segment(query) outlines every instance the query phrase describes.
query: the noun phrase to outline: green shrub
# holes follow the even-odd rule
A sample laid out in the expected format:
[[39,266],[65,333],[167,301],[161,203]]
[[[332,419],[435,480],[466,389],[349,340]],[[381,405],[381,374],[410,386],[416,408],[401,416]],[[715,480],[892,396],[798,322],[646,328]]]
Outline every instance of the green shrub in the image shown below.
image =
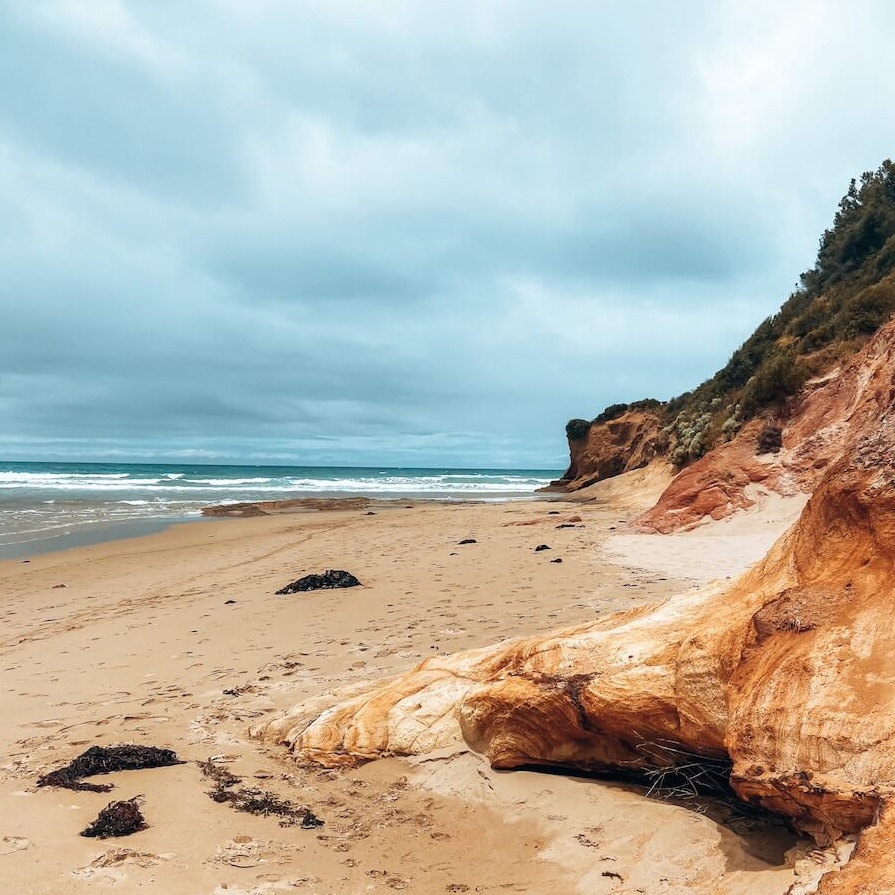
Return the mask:
[[890,318],[895,310],[895,285],[887,280],[864,289],[846,303],[842,315],[845,321],[842,327],[842,336],[847,339],[872,334]]
[[568,421],[565,429],[567,437],[569,441],[579,441],[586,438],[591,426],[591,422],[580,418],[576,418]]
[[782,401],[797,392],[807,379],[808,372],[803,362],[791,351],[774,352],[759,369],[746,386],[741,404],[746,417],[751,418],[760,409]]
[[593,423],[598,424],[611,421],[620,417],[628,410],[630,405],[626,403],[618,403],[610,405],[594,418]]

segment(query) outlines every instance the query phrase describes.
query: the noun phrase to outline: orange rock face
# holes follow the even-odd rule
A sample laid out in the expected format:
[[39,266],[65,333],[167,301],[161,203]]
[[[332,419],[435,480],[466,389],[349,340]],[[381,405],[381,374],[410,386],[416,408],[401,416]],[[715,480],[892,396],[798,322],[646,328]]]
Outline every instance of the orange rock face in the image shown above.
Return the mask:
[[586,437],[578,441],[570,441],[570,465],[563,477],[546,490],[576,490],[605,479],[636,469],[642,468],[662,454],[666,441],[659,418],[651,412],[634,410],[626,412],[616,419],[608,422],[592,425]]
[[[821,445],[813,456],[828,456],[819,482],[796,525],[776,543],[766,558],[732,585],[712,587],[576,628],[423,662],[408,673],[323,710],[320,704],[301,707],[254,730],[255,735],[289,746],[299,757],[332,766],[397,754],[419,754],[463,741],[501,768],[535,765],[594,769],[663,767],[678,761],[679,752],[732,760],[731,784],[740,797],[786,816],[796,828],[827,844],[845,833],[861,833],[857,849],[843,869],[825,875],[817,892],[832,895],[895,891],[895,502],[895,326],[889,326],[864,351],[864,366],[816,388],[801,419]],[[797,444],[780,463],[791,471],[805,455]]]
[[635,521],[633,527],[638,531],[665,533],[689,529],[711,520],[717,521],[730,515],[737,510],[749,508],[754,502],[749,493],[749,485],[764,485],[767,489],[786,494],[795,493],[796,482],[784,482],[781,458],[775,454],[756,455],[755,444],[762,425],[761,421],[755,420],[744,429],[735,440],[714,450],[676,475],[655,506]]
[[776,453],[757,454],[758,437],[763,423],[757,419],[744,428],[733,441],[719,446],[678,474],[653,508],[636,521],[635,528],[642,531],[668,532],[688,529],[708,521],[721,519],[753,504],[749,486],[756,485],[783,495],[812,491],[823,476],[828,466],[891,404],[893,385],[892,343],[895,338],[891,324],[879,332],[875,338],[844,367],[807,384],[794,404],[782,434],[782,449]]

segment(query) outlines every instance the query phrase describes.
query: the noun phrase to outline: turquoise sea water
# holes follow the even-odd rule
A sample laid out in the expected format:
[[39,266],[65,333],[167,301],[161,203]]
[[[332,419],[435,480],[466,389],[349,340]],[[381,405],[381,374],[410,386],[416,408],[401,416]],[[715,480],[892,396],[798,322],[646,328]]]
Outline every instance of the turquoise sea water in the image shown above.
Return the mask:
[[0,462],[0,559],[155,530],[173,522],[199,517],[202,506],[222,503],[304,497],[349,497],[500,501],[530,498],[537,489],[561,475],[561,470],[424,469],[155,464],[34,463]]

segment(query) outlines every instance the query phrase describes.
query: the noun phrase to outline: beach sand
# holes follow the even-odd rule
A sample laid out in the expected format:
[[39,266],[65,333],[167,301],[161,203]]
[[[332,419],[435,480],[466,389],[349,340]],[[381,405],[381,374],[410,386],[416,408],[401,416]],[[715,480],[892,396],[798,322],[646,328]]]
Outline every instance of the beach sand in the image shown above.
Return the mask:
[[[698,532],[668,538],[625,535],[621,530],[633,508],[608,500],[579,504],[552,502],[397,506],[226,519],[178,526],[158,534],[0,563],[2,762],[0,766],[0,878],[4,891],[21,893],[160,892],[176,895],[240,895],[244,893],[483,892],[678,893],[781,893],[812,864],[809,845],[777,826],[740,834],[699,811],[646,798],[642,787],[536,771],[494,772],[480,756],[467,752],[381,761],[339,772],[299,767],[285,751],[272,750],[248,738],[248,726],[300,701],[408,669],[422,658],[570,625],[684,591],[712,573],[735,574],[784,528],[796,508],[764,507],[738,521],[734,541]],[[115,785],[109,794],[35,786],[38,776],[67,763],[92,745],[147,744],[174,749],[185,764],[90,778]],[[212,800],[198,763],[210,759],[253,787],[308,807],[326,823],[319,830],[280,825],[277,817],[241,813]],[[98,840],[77,835],[109,801],[139,796],[149,828],[126,838]],[[275,597],[274,591],[306,573],[348,569],[364,587]]]

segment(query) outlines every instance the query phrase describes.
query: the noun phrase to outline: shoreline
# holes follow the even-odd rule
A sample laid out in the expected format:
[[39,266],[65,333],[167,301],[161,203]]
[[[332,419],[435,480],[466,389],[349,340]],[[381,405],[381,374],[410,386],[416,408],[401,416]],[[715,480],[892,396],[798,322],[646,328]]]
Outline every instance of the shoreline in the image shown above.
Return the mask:
[[[781,831],[762,831],[742,837],[700,813],[645,798],[637,787],[533,771],[493,772],[470,750],[411,761],[391,759],[336,773],[298,766],[283,752],[248,738],[248,727],[298,703],[404,671],[425,658],[579,624],[600,615],[660,600],[693,586],[693,580],[651,570],[641,556],[634,567],[606,552],[615,527],[632,515],[617,504],[533,500],[495,504],[418,504],[368,516],[364,509],[288,513],[230,520],[224,525],[177,524],[150,536],[37,555],[32,562],[1,561],[4,679],[0,705],[7,722],[0,734],[1,840],[8,845],[0,874],[36,895],[94,892],[98,883],[126,892],[152,889],[176,895],[265,895],[283,890],[341,894],[398,889],[419,893],[569,890],[610,894],[618,882],[606,870],[647,891],[777,895],[791,883],[804,846]],[[130,743],[173,748],[186,765],[95,778],[116,785],[112,794],[35,788],[36,777],[71,760],[90,746]],[[253,787],[310,807],[326,824],[316,831],[280,827],[276,818],[242,814],[211,800],[197,763],[211,760]],[[91,841],[77,835],[105,803],[141,794],[149,829],[123,840]],[[279,597],[273,592],[301,575],[340,567],[359,577],[363,587]]]
[[86,523],[78,530],[73,530],[58,534],[50,534],[45,537],[37,537],[24,541],[0,544],[0,561],[21,561],[37,556],[107,543],[122,540],[138,539],[162,532],[171,527],[177,525],[208,521],[204,516],[187,516],[172,518],[146,518],[108,522]]
[[451,506],[483,504],[525,503],[531,501],[551,501],[550,497],[544,498],[534,495],[524,497],[488,498],[401,497],[369,497],[364,495],[316,496],[207,505],[191,511],[187,514],[154,517],[138,516],[129,519],[68,523],[69,529],[57,534],[52,530],[26,540],[0,542],[0,562],[30,559],[30,557],[122,540],[137,539],[161,532],[173,526],[231,518],[248,518],[267,515],[281,515],[324,511],[383,510],[405,507],[412,501],[414,505],[440,505]]
[[12,558],[121,537],[132,532],[138,534],[202,515],[203,509],[218,505],[284,503],[312,501],[349,501],[363,498],[399,502],[423,500],[531,500],[537,488],[555,475],[551,470],[509,469],[291,466],[171,463],[47,462],[4,462],[0,463],[0,556]]

